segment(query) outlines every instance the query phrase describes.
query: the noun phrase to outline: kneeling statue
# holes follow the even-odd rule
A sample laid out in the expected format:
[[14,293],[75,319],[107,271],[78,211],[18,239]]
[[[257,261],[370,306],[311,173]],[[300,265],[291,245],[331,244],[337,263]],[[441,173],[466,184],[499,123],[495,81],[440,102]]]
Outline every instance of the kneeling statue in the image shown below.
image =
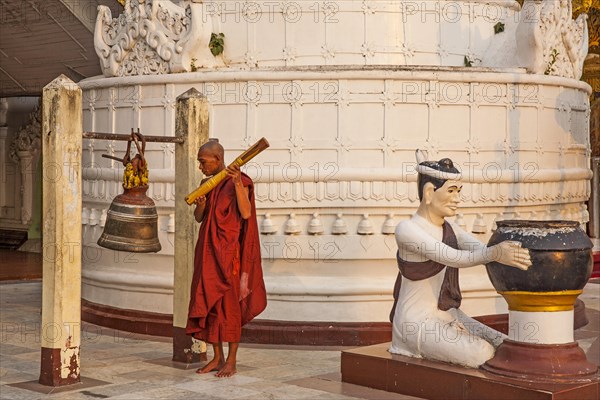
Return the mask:
[[489,247],[459,227],[444,219],[456,215],[461,188],[460,173],[448,157],[436,162],[422,161],[423,155],[417,150],[418,193],[420,204],[415,214],[408,220],[399,223],[395,232],[398,247],[397,258],[399,271],[394,290],[394,306],[390,315],[393,326],[393,339],[389,352],[407,356],[442,361],[475,368],[494,356],[495,350],[507,336],[469,317],[460,310],[461,296],[459,285],[458,270],[494,261],[524,270],[531,265],[529,250],[522,248],[520,242],[508,241]]

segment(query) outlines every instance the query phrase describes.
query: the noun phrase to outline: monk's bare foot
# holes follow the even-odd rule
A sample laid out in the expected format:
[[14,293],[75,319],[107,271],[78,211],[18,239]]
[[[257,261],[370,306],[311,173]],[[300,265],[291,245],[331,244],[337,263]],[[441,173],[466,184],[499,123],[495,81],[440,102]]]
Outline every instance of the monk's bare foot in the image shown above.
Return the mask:
[[237,371],[235,362],[232,362],[228,360],[223,366],[215,375],[215,376],[220,377],[230,377],[234,375]]
[[221,359],[213,358],[210,362],[203,367],[198,369],[196,373],[200,374],[204,374],[213,371],[218,371],[223,368],[224,364],[223,363],[222,364],[220,360]]

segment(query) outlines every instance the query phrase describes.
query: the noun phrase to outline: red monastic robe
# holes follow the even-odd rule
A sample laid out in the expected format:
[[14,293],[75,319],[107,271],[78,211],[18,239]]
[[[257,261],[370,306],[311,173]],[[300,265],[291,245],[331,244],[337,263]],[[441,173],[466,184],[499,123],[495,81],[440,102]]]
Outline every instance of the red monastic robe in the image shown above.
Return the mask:
[[196,338],[210,343],[225,342],[240,342],[241,327],[263,311],[266,306],[266,293],[262,273],[259,238],[252,179],[242,173],[242,184],[248,188],[251,207],[251,215],[246,221],[241,217],[237,205],[235,189],[233,181],[227,178],[220,183],[208,194],[203,218],[195,251],[194,268],[186,333]]

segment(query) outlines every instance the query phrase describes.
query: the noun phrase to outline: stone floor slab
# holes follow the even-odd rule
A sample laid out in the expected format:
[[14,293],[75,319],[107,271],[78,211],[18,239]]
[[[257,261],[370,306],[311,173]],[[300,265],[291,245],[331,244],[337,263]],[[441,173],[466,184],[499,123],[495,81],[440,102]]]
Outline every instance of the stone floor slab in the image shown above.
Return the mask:
[[[40,340],[36,329],[39,325],[41,286],[39,282],[24,283],[0,283],[1,323],[4,329],[0,338],[0,399],[17,399],[96,400],[106,398],[135,400],[152,399],[220,400],[234,398],[245,399],[302,400],[306,399],[331,400],[373,399],[382,400],[404,400],[412,398],[340,382],[340,350],[349,347],[321,347],[241,344],[238,355],[238,372],[233,378],[218,378],[212,373],[200,376],[194,372],[205,363],[183,364],[171,362],[172,343],[169,338],[131,334],[84,323],[82,329],[81,368],[83,376],[106,382],[104,386],[62,392],[54,392],[48,395],[8,385],[28,381],[38,381]],[[590,325],[576,332],[576,336],[587,349],[588,356],[600,355],[600,343],[597,339],[600,314],[591,307]],[[594,302],[596,297],[587,290],[589,301]],[[213,351],[209,345],[209,358]]]
[[6,386],[43,394],[51,394],[64,393],[74,391],[79,391],[83,389],[87,389],[111,384],[108,382],[82,376],[80,383],[70,385],[66,386],[56,387],[41,385],[38,380],[34,380],[10,384]]

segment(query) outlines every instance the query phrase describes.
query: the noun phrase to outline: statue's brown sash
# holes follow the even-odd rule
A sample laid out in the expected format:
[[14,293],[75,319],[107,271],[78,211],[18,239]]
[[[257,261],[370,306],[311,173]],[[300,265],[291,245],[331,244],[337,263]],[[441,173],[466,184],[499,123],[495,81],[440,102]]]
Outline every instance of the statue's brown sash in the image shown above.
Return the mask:
[[[411,262],[401,259],[398,251],[397,256],[397,260],[399,271],[394,287],[394,303],[390,315],[390,322],[393,322],[396,307],[400,291],[403,276],[411,280],[416,281],[429,278],[437,274],[446,268],[443,282],[440,291],[438,303],[438,309],[443,310],[460,307],[462,298],[459,285],[458,273],[458,269],[453,267],[449,267],[434,261],[430,260],[422,262]],[[456,236],[448,222],[444,222],[442,242],[447,245],[458,250],[458,244]]]

